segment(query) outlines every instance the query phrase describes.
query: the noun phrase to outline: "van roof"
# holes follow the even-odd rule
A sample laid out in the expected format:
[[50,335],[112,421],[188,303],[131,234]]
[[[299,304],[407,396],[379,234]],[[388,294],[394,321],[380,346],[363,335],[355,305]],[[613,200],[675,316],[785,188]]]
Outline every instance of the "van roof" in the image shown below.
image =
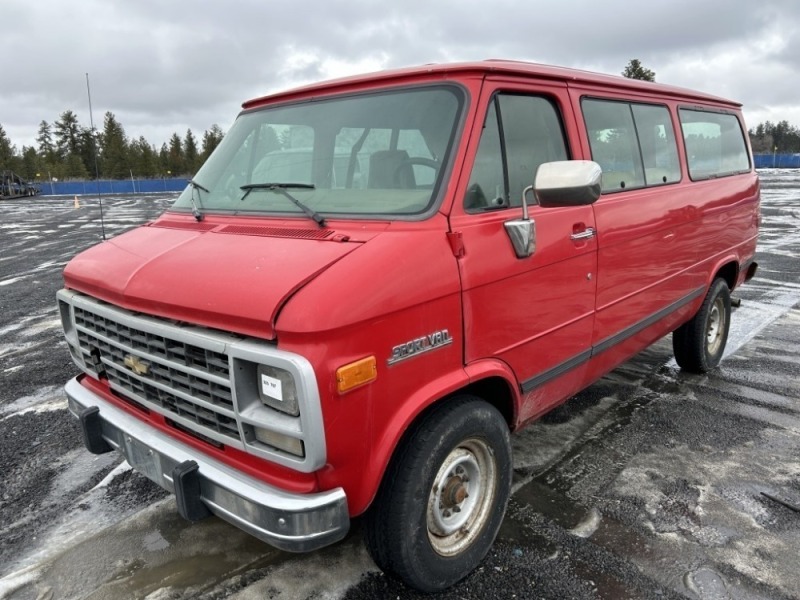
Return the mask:
[[382,82],[393,83],[422,76],[436,76],[440,79],[467,74],[505,74],[557,80],[575,84],[588,84],[672,97],[720,104],[732,107],[741,107],[740,103],[694,90],[658,83],[635,80],[616,75],[603,74],[582,70],[521,61],[490,59],[482,61],[435,64],[430,64],[382,71],[319,82],[264,96],[247,101],[243,104],[243,108],[250,108],[268,102],[293,99],[304,96],[311,92],[324,91],[328,93],[342,91],[352,87],[359,87],[365,83]]

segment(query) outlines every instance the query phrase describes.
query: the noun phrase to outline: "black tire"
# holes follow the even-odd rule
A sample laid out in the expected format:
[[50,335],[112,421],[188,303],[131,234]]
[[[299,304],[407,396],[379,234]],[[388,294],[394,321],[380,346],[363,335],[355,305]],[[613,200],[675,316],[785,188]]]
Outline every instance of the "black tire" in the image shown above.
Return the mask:
[[368,551],[377,565],[386,573],[400,579],[410,586],[424,592],[443,590],[465,577],[482,561],[493,543],[503,519],[510,492],[512,462],[509,428],[498,410],[475,396],[461,396],[433,409],[412,427],[397,449],[385,474],[377,495],[365,517],[365,540]]
[[725,347],[729,331],[731,312],[730,292],[727,283],[718,277],[712,284],[700,308],[693,318],[673,332],[673,350],[677,363],[684,371],[701,374],[708,372],[720,363]]

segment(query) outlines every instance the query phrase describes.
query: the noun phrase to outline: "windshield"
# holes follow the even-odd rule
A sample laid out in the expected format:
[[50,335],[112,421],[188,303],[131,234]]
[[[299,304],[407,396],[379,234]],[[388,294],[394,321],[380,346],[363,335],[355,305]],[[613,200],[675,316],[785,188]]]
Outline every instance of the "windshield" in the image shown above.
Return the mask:
[[[216,150],[193,178],[200,188],[196,190],[203,212],[292,214],[303,215],[302,209],[274,189],[281,186],[311,211],[325,215],[382,216],[420,215],[429,211],[436,200],[455,135],[463,98],[460,88],[443,86],[388,91],[292,104],[248,111],[241,114]],[[192,211],[192,188],[190,184],[174,204],[173,209]]]

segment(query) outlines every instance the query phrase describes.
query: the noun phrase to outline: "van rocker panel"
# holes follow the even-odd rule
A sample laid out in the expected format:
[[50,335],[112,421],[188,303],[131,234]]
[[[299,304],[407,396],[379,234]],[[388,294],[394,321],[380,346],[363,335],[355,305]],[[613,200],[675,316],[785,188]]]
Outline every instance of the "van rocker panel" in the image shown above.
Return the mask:
[[210,512],[263,541],[282,550],[296,552],[306,552],[329,545],[345,537],[349,528],[347,498],[342,488],[314,494],[293,494],[261,482],[200,453],[121,410],[83,386],[76,377],[65,385],[70,412],[77,417],[87,408],[96,407],[91,421],[95,431],[87,433],[83,418],[84,438],[99,435],[113,449],[118,450],[132,467],[168,491],[176,493],[173,475],[176,467],[190,460],[196,463],[195,481],[199,486],[199,500]]

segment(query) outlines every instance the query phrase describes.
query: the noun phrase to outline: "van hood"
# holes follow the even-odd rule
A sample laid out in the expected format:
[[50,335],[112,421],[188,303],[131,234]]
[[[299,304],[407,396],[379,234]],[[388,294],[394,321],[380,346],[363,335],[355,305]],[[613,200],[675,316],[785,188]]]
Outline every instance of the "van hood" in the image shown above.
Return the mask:
[[275,320],[280,309],[291,295],[331,265],[361,245],[329,230],[156,221],[93,247],[76,256],[64,269],[66,287],[131,310],[176,320],[268,339],[275,338]]

